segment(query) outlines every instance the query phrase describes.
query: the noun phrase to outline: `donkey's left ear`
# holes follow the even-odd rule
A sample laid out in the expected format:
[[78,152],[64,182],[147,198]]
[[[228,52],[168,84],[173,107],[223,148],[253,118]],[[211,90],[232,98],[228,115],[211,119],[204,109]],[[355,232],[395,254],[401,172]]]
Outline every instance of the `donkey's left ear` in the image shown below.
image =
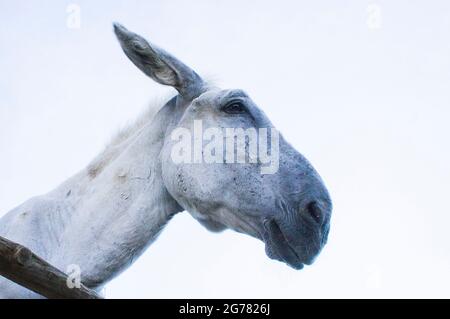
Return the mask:
[[123,50],[128,57],[140,70],[160,84],[172,86],[185,98],[190,100],[199,96],[205,89],[205,84],[199,75],[176,58],[163,50],[150,43],[142,37],[128,30],[118,23],[114,23],[114,31],[120,43]]

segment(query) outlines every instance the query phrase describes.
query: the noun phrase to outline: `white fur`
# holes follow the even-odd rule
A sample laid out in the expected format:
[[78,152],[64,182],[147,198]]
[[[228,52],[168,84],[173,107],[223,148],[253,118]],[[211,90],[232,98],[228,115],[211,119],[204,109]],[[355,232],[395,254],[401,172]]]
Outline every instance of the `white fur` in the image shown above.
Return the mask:
[[[28,247],[35,253],[63,271],[71,264],[80,265],[83,282],[92,287],[100,289],[104,284],[129,266],[155,238],[173,214],[180,210],[179,205],[169,196],[162,183],[160,164],[157,160],[163,141],[164,124],[153,120],[155,108],[151,108],[147,113],[140,117],[137,122],[119,134],[90,165],[49,193],[29,200],[4,216],[0,221],[0,235]],[[0,298],[26,298],[39,296],[5,279],[0,276]]]

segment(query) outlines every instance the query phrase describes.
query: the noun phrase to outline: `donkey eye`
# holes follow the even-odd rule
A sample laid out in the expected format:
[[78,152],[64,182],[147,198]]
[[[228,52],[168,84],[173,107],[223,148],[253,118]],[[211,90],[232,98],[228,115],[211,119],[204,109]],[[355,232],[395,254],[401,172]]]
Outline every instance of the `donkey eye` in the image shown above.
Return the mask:
[[222,110],[226,113],[231,114],[240,114],[246,112],[246,109],[242,102],[238,101],[234,101],[224,106]]

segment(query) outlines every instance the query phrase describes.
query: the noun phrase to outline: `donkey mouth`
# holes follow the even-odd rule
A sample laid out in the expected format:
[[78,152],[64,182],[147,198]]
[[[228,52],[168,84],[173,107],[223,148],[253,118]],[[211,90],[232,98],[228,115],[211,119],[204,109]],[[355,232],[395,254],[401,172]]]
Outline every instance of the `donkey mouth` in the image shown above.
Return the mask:
[[276,221],[272,219],[264,220],[264,225],[265,233],[263,237],[266,244],[266,253],[269,258],[277,260],[284,262],[293,268],[299,270],[304,268],[304,264],[301,260],[296,252],[284,235]]

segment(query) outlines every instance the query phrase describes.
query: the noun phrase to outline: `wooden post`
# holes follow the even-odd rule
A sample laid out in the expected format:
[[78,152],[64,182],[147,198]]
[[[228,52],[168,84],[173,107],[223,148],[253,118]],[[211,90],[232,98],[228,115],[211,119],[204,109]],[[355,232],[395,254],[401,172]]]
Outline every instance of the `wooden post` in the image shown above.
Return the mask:
[[0,236],[0,275],[47,298],[66,299],[97,299],[101,298],[96,292],[81,284],[81,288],[69,288],[67,284],[67,275],[36,255],[27,248],[4,238]]

